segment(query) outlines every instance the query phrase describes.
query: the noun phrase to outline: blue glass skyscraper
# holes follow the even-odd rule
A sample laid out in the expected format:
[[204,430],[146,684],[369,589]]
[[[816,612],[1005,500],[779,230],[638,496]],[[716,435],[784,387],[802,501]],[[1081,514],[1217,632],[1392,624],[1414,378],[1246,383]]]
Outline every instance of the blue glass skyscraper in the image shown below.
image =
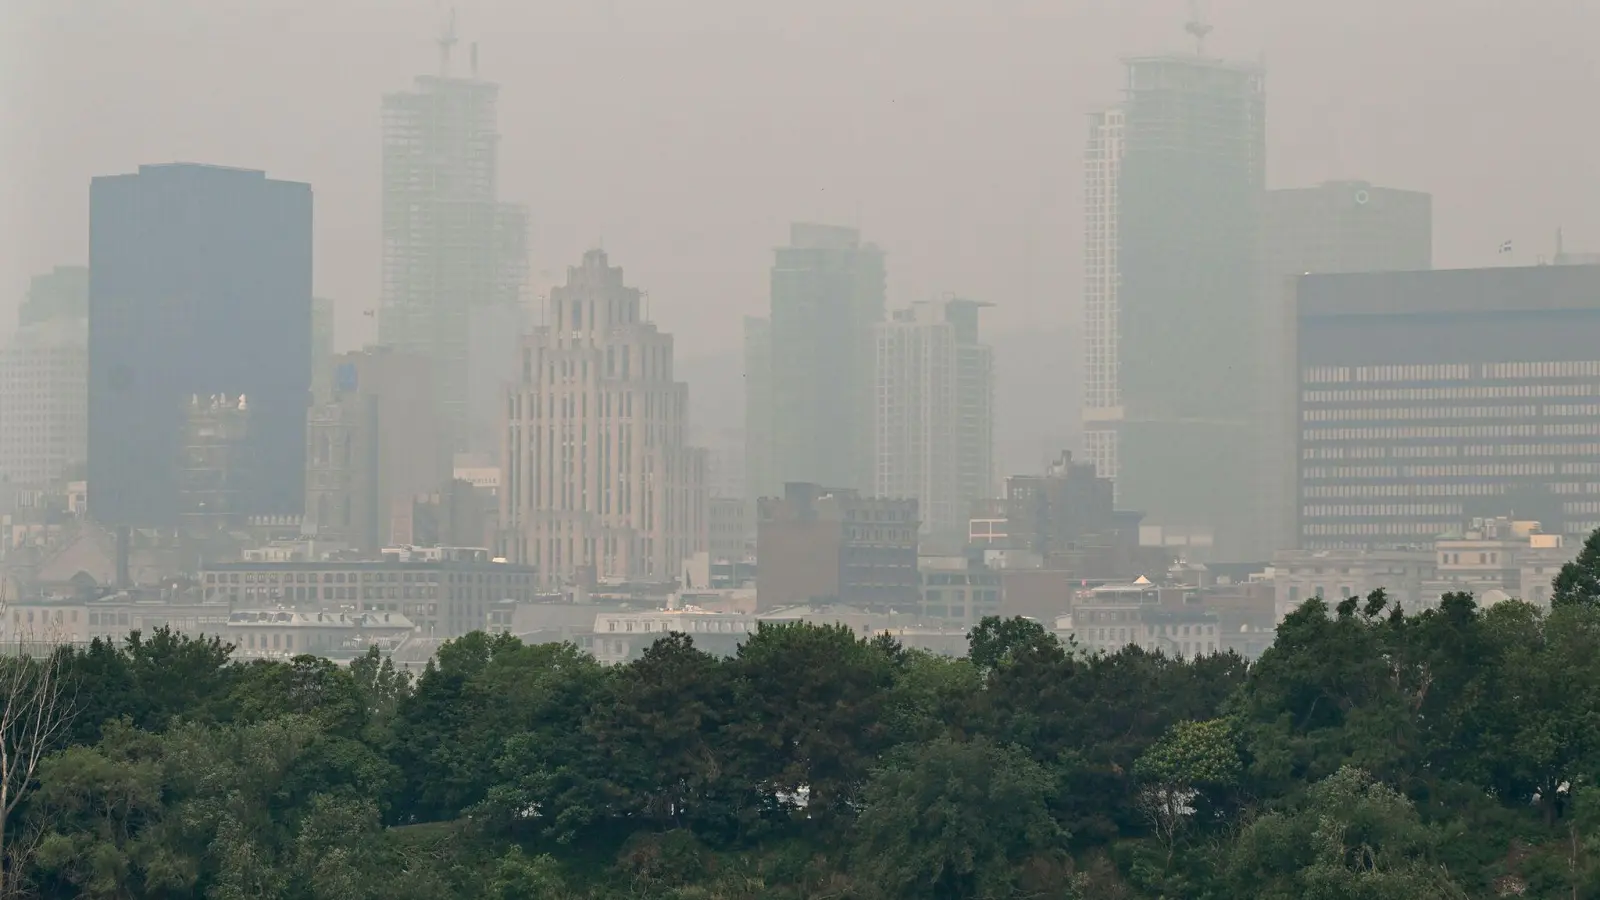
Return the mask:
[[175,526],[185,521],[186,478],[208,464],[193,435],[207,427],[190,413],[207,397],[247,398],[248,425],[225,455],[230,461],[248,460],[229,480],[229,510],[240,515],[296,515],[303,510],[306,412],[310,401],[312,362],[312,192],[308,184],[268,179],[263,172],[193,164],[142,165],[137,173],[94,178],[91,186],[89,334],[88,502],[91,516],[108,525]]

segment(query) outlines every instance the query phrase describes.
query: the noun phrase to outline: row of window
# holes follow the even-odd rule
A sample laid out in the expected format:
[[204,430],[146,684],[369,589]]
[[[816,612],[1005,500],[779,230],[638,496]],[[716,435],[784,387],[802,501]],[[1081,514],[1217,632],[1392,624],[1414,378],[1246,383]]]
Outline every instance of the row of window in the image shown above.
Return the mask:
[[1306,523],[1301,526],[1301,534],[1308,537],[1363,536],[1389,536],[1424,537],[1430,540],[1453,527],[1460,527],[1459,513],[1425,521],[1401,521],[1357,523],[1346,522],[1328,523]]
[[1302,379],[1303,383],[1327,383],[1334,384],[1409,381],[1440,381],[1465,380],[1600,377],[1600,361],[1553,361],[1547,362],[1399,365],[1362,366],[1358,367],[1314,366],[1303,369]]
[[1567,383],[1563,384],[1479,385],[1467,387],[1387,388],[1304,390],[1301,395],[1303,403],[1363,403],[1393,401],[1480,400],[1561,397],[1600,396],[1600,383]]
[[1408,516],[1461,516],[1463,507],[1458,503],[1378,504],[1353,503],[1349,504],[1306,504],[1301,511],[1304,517],[1353,517]]
[[1562,443],[1505,444],[1436,444],[1368,446],[1323,446],[1303,448],[1301,455],[1304,460],[1383,459],[1429,459],[1482,456],[1486,457],[1533,456],[1567,457],[1600,455],[1600,443]]
[[[1301,478],[1305,480],[1322,479],[1487,477],[1502,477],[1556,475],[1566,471],[1566,466],[1551,462],[1518,462],[1511,463],[1381,466],[1315,466],[1302,468]],[[1573,466],[1592,466],[1593,464],[1574,463]]]

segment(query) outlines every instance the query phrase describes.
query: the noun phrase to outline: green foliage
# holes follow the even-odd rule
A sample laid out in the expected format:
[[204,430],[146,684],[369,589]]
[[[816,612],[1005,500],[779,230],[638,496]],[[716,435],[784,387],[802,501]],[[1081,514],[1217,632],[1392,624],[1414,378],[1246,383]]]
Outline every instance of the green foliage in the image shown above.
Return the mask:
[[1265,815],[1244,830],[1229,859],[1228,877],[1235,890],[1267,900],[1343,900],[1442,900],[1467,896],[1435,858],[1442,833],[1422,823],[1409,800],[1356,768],[1345,768],[1308,789],[1303,800],[1289,811]]
[[345,666],[314,658],[232,664],[226,645],[160,632],[63,653],[62,672],[78,714],[5,824],[26,889],[39,898],[485,899],[490,898],[728,900],[922,898],[1381,900],[1516,896],[1538,900],[1600,896],[1600,605],[1591,572],[1600,544],[1593,538],[1547,612],[1515,601],[1480,609],[1467,594],[1446,595],[1436,610],[1403,611],[1381,592],[1329,605],[1311,600],[1281,623],[1275,643],[1253,666],[1225,653],[1184,661],[1130,647],[1111,654],[1078,654],[1029,619],[987,619],[974,629],[969,658],[943,658],[842,628],[799,624],[760,628],[731,659],[705,654],[685,635],[665,635],[633,663],[606,669],[571,644],[525,645],[512,636],[476,634],[449,643],[416,680],[373,650]]
[[983,898],[1012,896],[1025,861],[1062,850],[1065,836],[1049,812],[1047,801],[1055,786],[1050,773],[1017,748],[999,747],[980,737],[967,742],[938,737],[931,742],[898,748],[874,774],[864,793],[864,808],[854,827],[856,869],[885,898]]
[[1596,529],[1588,538],[1577,557],[1564,565],[1552,582],[1552,609],[1578,605],[1592,607],[1600,606],[1600,529]]

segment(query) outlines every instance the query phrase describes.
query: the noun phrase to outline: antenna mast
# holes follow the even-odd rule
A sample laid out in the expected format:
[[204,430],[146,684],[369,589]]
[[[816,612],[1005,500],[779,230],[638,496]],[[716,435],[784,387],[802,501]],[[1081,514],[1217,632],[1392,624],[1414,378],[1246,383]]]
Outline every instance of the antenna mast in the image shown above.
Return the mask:
[[452,48],[457,41],[456,28],[456,11],[453,5],[449,12],[445,26],[437,42],[439,48],[440,62],[440,76],[449,76],[450,58]]
[[1197,56],[1205,56],[1205,39],[1214,28],[1206,20],[1198,0],[1189,0],[1189,21],[1185,23],[1185,31],[1195,39]]

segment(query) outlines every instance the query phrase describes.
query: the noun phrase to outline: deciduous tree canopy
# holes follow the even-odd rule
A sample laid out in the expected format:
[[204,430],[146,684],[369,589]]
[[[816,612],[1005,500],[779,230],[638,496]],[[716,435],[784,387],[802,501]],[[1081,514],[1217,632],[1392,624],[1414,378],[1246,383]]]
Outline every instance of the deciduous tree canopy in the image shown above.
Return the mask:
[[[512,637],[475,634],[450,643],[415,680],[374,652],[345,667],[314,658],[233,664],[224,645],[162,632],[66,652],[49,661],[1,660],[18,686],[54,677],[76,713],[43,734],[49,745],[32,772],[12,778],[5,823],[8,890],[43,898],[752,898],[1358,898],[1600,898],[1600,619],[1590,543],[1548,613],[1513,601],[1482,610],[1465,594],[1415,615],[1378,594],[1330,608],[1313,599],[1282,622],[1275,645],[1253,665],[1227,654],[1186,661],[1134,649],[1090,656],[1026,620],[983,622],[966,660],[933,656],[832,626],[762,627],[729,659],[701,652],[686,635],[666,635],[635,662],[606,669],[571,644],[525,645]],[[1,749],[14,754],[28,736],[17,730]]]

